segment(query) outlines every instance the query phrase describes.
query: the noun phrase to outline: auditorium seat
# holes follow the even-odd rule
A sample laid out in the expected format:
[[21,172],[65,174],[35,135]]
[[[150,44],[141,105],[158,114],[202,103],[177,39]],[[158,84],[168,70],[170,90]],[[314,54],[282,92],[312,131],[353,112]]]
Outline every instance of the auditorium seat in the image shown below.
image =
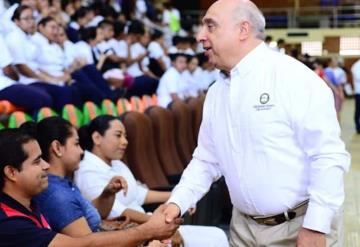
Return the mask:
[[155,149],[154,138],[151,121],[148,116],[142,113],[131,111],[121,115],[121,119],[126,129],[127,137],[129,143],[127,148],[126,155],[129,168],[131,169],[137,179],[146,184],[152,189],[156,189],[160,188],[169,187],[169,183],[163,171]]
[[20,125],[28,121],[33,121],[33,120],[27,113],[20,111],[14,111],[10,116],[8,122],[8,127],[11,128],[16,128],[20,127]]
[[16,106],[10,102],[6,100],[1,100],[0,103],[0,114],[8,114],[12,113],[16,111],[23,111],[25,110],[20,107]]
[[102,102],[101,107],[102,114],[105,114],[114,116],[118,116],[118,111],[115,105],[112,101],[108,99],[104,99]]
[[45,118],[46,118],[54,116],[58,116],[58,115],[54,110],[49,107],[44,107],[42,108],[38,111],[36,120],[39,122],[40,121],[44,119]]
[[132,110],[130,102],[125,98],[120,98],[117,102],[117,107],[118,115],[120,115],[124,113]]
[[189,106],[191,113],[192,124],[193,130],[193,134],[194,142],[197,143],[197,140],[200,127],[202,119],[203,103],[202,99],[200,98],[189,98],[187,101],[188,106]]
[[184,166],[188,164],[192,157],[192,154],[195,148],[191,119],[191,113],[189,108],[186,103],[180,100],[177,100],[170,103],[168,107],[171,111],[173,115],[174,120],[175,132],[175,141],[180,158]]
[[72,125],[78,128],[79,128],[82,126],[83,122],[83,118],[82,113],[78,108],[71,104],[67,104],[63,107],[62,112],[62,118],[69,121]]
[[170,110],[157,106],[152,106],[145,111],[145,114],[151,118],[154,136],[155,144],[156,151],[159,158],[160,163],[166,175],[171,183],[177,183],[184,168],[178,153],[175,142],[175,137],[174,122],[172,114]]
[[131,107],[133,111],[144,112],[144,108],[143,101],[137,96],[132,96],[130,99],[130,101]]
[[83,124],[87,124],[92,120],[103,113],[101,111],[99,108],[94,102],[88,101],[84,104],[83,109]]
[[157,99],[156,95],[152,96],[147,95],[143,95],[142,98],[143,103],[144,107],[145,110],[150,107],[156,105],[157,105]]

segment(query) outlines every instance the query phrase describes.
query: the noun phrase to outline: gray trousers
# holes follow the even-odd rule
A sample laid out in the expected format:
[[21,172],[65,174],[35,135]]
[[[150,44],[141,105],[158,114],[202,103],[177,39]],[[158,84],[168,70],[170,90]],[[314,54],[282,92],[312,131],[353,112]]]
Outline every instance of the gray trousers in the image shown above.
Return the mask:
[[[249,217],[244,215],[234,208],[230,229],[230,247],[292,247],[296,246],[296,242],[298,234],[303,222],[304,216],[295,217],[294,219],[275,226],[268,226],[259,224]],[[336,216],[335,216],[331,226],[331,233],[326,236],[326,246],[341,247],[343,246],[343,239],[342,208]]]

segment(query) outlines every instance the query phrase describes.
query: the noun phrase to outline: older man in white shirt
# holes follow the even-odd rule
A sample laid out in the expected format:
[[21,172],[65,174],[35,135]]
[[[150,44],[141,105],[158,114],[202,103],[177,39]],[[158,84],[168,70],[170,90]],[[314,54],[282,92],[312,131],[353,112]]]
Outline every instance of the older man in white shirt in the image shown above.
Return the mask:
[[180,182],[174,190],[165,213],[169,222],[178,214],[183,213],[206,193],[212,182],[224,175],[234,207],[231,228],[231,246],[340,246],[338,216],[344,198],[343,175],[349,169],[350,159],[343,142],[339,139],[340,130],[333,104],[333,97],[330,90],[323,81],[301,63],[287,56],[270,50],[262,41],[264,35],[265,21],[261,13],[251,1],[241,0],[218,0],[210,7],[203,19],[203,26],[197,38],[203,45],[210,60],[217,68],[227,72],[228,76],[218,81],[209,89],[204,107],[203,120],[200,130],[198,144],[192,160],[184,172]]

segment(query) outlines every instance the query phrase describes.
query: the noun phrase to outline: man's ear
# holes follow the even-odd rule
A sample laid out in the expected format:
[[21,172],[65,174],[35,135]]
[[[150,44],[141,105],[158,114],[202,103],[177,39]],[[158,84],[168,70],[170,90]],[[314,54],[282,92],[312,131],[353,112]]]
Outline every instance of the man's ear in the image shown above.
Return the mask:
[[19,172],[19,170],[14,167],[10,165],[8,165],[4,167],[4,172],[5,178],[6,178],[11,181],[15,181],[17,180],[17,176],[16,176]]
[[241,41],[245,40],[250,36],[251,30],[251,26],[249,22],[247,21],[243,21],[238,24],[239,32],[239,38]]
[[55,156],[60,157],[64,154],[62,154],[63,150],[62,152],[62,147],[61,143],[57,140],[54,140],[50,145],[50,152],[54,154],[55,154]]

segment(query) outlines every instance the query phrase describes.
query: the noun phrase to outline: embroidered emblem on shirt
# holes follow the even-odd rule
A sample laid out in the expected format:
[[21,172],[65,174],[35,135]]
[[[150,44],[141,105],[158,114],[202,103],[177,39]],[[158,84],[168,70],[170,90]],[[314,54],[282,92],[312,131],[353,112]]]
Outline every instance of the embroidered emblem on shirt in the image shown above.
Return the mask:
[[254,107],[257,111],[268,110],[272,109],[275,105],[271,104],[266,104],[270,101],[270,97],[268,93],[263,93],[262,95],[261,93],[259,100],[261,104],[259,105],[254,105]]
[[261,104],[265,104],[269,102],[270,98],[269,94],[268,93],[264,93],[260,95],[260,102]]

